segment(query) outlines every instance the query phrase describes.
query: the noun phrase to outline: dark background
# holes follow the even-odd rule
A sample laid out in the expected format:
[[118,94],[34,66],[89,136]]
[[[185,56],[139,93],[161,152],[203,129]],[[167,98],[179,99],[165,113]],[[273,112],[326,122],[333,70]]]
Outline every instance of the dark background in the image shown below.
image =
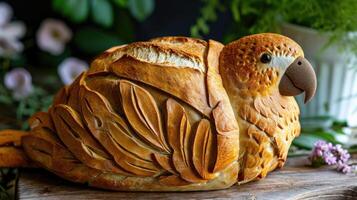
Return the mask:
[[[182,0],[178,1],[160,0],[155,0],[155,9],[152,15],[145,20],[144,22],[140,23],[132,19],[134,26],[134,40],[144,40],[161,36],[171,36],[175,35],[190,36],[190,27],[195,23],[196,19],[199,15],[200,9],[202,2],[198,0]],[[6,1],[13,7],[15,18],[25,22],[28,30],[33,31],[37,29],[42,20],[49,17],[65,20],[62,16],[56,13],[52,10],[51,3],[53,1],[47,0],[26,1],[22,0],[8,0]],[[204,36],[204,39],[210,39],[221,40],[226,27],[229,26],[231,20],[227,11],[225,15],[224,13],[219,13],[219,22],[213,23],[211,25],[211,30],[210,34]],[[85,23],[82,23],[77,26],[85,26]],[[72,25],[71,28],[75,28],[76,25]],[[125,27],[116,27],[118,28],[125,29]],[[66,23],[70,26],[72,24]]]

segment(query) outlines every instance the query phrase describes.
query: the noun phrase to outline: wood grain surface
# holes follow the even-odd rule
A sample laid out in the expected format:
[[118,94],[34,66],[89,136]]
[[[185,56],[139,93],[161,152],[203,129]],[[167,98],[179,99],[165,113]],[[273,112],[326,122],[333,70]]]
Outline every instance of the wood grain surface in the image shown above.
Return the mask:
[[223,199],[268,199],[281,200],[292,199],[296,200],[305,199],[357,199],[357,176],[351,175],[344,175],[328,167],[318,168],[319,169],[307,167],[307,162],[306,157],[297,157],[295,158],[289,158],[286,166],[282,169],[271,173],[266,179],[242,185],[237,185],[225,190],[202,192],[192,192],[180,193],[172,192],[168,193],[122,192],[114,192],[95,189],[80,185],[74,184],[59,178],[42,169],[23,169],[20,178],[18,186],[18,198],[29,200],[62,200],[69,199],[73,200],[112,199],[168,199],[172,200],[177,199],[212,199],[216,198]]

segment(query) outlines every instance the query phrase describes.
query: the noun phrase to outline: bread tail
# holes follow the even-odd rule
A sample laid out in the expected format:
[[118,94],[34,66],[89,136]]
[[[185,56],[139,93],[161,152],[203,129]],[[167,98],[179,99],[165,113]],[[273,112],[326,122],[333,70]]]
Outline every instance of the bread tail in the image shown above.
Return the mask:
[[29,132],[22,131],[16,130],[1,130],[0,133],[0,168],[5,167],[29,167],[33,166],[33,165],[28,157],[24,151],[22,147],[22,137],[23,137],[29,134]]

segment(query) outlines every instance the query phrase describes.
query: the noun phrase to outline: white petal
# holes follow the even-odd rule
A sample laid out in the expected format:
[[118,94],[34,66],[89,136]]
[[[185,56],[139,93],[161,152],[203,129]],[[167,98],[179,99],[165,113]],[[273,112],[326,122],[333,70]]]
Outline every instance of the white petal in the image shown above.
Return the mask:
[[13,13],[13,11],[10,5],[4,2],[0,2],[0,26],[2,26],[8,23],[12,17]]
[[26,31],[26,27],[25,27],[24,23],[17,21],[15,21],[7,24],[0,28],[1,32],[1,34],[4,38],[5,37],[13,39],[17,39],[20,38],[24,36]]
[[71,39],[72,35],[72,33],[70,29],[61,21],[53,19],[47,19],[42,22],[42,23],[38,31],[36,36],[38,45],[41,50],[46,51],[54,55],[58,55],[62,53],[65,47],[65,44]]
[[84,71],[88,69],[88,64],[85,62],[81,60],[76,58],[71,57],[66,59],[59,65],[58,70],[58,72],[61,79],[64,84],[67,85],[71,84],[78,75],[79,75]]
[[65,47],[63,43],[57,40],[55,40],[45,33],[42,33],[37,35],[37,44],[41,50],[51,53],[53,55],[57,55],[61,54],[64,50]]
[[7,88],[13,90],[20,90],[23,88],[27,87],[32,86],[32,79],[31,75],[26,69],[22,68],[16,68],[5,74],[4,83]]
[[15,39],[7,38],[0,37],[0,56],[7,57],[11,57],[20,52],[23,50],[23,44],[19,41]]
[[31,94],[33,90],[33,86],[31,85],[27,85],[21,88],[19,88],[15,90],[13,90],[13,95],[14,99],[19,100],[25,98]]

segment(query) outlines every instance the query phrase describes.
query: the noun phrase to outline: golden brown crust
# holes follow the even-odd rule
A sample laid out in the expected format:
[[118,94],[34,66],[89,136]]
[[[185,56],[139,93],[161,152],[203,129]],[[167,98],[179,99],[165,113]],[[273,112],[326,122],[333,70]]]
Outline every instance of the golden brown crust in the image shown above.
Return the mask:
[[278,85],[281,76],[284,72],[280,66],[268,66],[260,61],[260,56],[264,53],[269,53],[271,56],[296,57],[303,55],[301,48],[295,42],[288,38],[277,34],[258,34],[243,38],[226,46],[220,55],[220,72],[223,79],[224,87],[227,92],[240,128],[240,153],[239,164],[240,162],[239,182],[246,182],[265,177],[267,173],[284,164],[292,140],[300,131],[300,125],[298,120],[299,110],[294,98],[281,96],[278,90]]
[[226,46],[220,55],[220,73],[223,78],[224,76],[225,87],[228,93],[233,95],[234,94],[241,97],[253,97],[259,95],[268,95],[272,92],[271,89],[275,89],[280,80],[280,77],[284,71],[278,70],[280,66],[268,67],[260,62],[260,56],[264,53],[268,53],[274,56],[294,57],[303,56],[303,52],[300,46],[291,39],[281,35],[269,33],[262,34],[257,34],[245,37],[231,43]]
[[291,97],[283,97],[276,93],[274,95],[267,97],[262,97],[256,98],[252,104],[240,100],[240,105],[245,104],[239,112],[239,116],[238,121],[241,125],[241,134],[240,145],[245,154],[241,159],[242,169],[239,181],[245,181],[265,177],[267,173],[279,166],[281,167],[286,161],[288,150],[293,138],[297,136],[300,131],[300,125],[298,120],[299,110],[295,100]]
[[27,167],[31,166],[31,162],[30,161],[23,150],[22,149],[21,144],[22,146],[22,137],[23,137],[29,134],[29,133],[24,131],[8,130],[3,130],[1,131],[0,132],[0,167]]
[[154,177],[146,177],[124,176],[119,174],[107,172],[91,168],[78,161],[61,143],[58,138],[52,137],[52,133],[44,131],[37,130],[36,133],[29,135],[24,138],[24,147],[29,157],[33,160],[35,160],[41,164],[41,166],[51,171],[59,176],[68,180],[80,183],[86,183],[91,186],[99,188],[124,191],[178,191],[201,190],[210,190],[227,188],[228,187],[235,183],[236,178],[237,166],[236,162],[233,163],[224,170],[218,178],[206,183],[204,188],[201,184],[189,184],[185,181],[177,179],[174,175],[170,177],[162,176],[159,179]]
[[138,61],[133,58],[129,57],[124,57],[111,65],[114,74],[118,76],[132,80],[139,81],[154,87],[175,96],[180,99],[191,105],[204,114],[208,115],[210,111],[210,108],[206,100],[207,98],[206,90],[205,85],[205,79],[204,74],[196,70],[189,68],[185,69],[181,69],[169,67],[165,68],[165,67],[145,63]]
[[213,40],[209,40],[209,47],[207,55],[206,63],[208,67],[207,77],[208,99],[211,108],[213,108],[212,113],[217,133],[217,158],[215,166],[213,171],[219,171],[225,168],[231,162],[238,159],[239,153],[239,128],[233,112],[229,98],[223,86],[222,79],[219,73],[219,60],[218,60],[220,53],[223,48],[223,45]]
[[0,167],[11,167],[9,168],[18,167],[26,167],[31,166],[31,162],[27,155],[25,153],[22,148],[19,148],[11,146],[4,146],[0,147]]
[[4,146],[9,145],[20,147],[22,142],[21,139],[24,136],[29,134],[29,133],[24,131],[10,130],[2,130],[0,133],[0,146]]
[[197,58],[202,62],[204,62],[205,55],[206,51],[208,45],[206,41],[198,39],[193,38],[181,37],[162,37],[158,38],[152,39],[149,42],[158,43],[167,48],[175,49],[178,51],[184,52],[185,54],[189,56],[193,56]]

